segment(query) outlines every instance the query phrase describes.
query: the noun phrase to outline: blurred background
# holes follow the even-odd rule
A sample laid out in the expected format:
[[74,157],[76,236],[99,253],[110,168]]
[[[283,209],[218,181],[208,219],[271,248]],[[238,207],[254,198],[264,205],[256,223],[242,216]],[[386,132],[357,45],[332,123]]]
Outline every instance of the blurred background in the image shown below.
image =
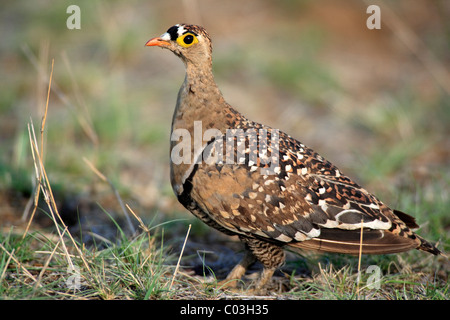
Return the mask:
[[[433,218],[440,222],[427,225],[432,240],[447,239],[450,228],[449,199],[450,170],[450,1],[440,0],[360,1],[356,0],[272,1],[167,0],[163,1],[3,1],[0,12],[0,224],[4,229],[28,220],[34,185],[34,167],[31,155],[27,125],[32,120],[38,133],[45,107],[51,63],[54,58],[54,70],[45,131],[45,166],[62,215],[72,224],[80,220],[95,232],[108,234],[95,219],[100,206],[119,219],[122,215],[112,189],[92,171],[83,159],[87,159],[110,180],[123,198],[143,219],[163,221],[181,217],[192,223],[196,223],[191,215],[177,203],[169,182],[169,142],[171,118],[178,90],[184,78],[184,65],[170,52],[144,46],[146,41],[165,32],[172,25],[183,22],[204,25],[213,39],[213,63],[216,80],[228,102],[249,118],[283,130],[318,152],[391,206],[414,215],[421,224]],[[381,30],[369,30],[366,26],[367,8],[372,3],[381,7]],[[81,30],[69,30],[66,26],[67,6],[77,4],[81,10]],[[34,220],[35,226],[48,224],[45,216]]]

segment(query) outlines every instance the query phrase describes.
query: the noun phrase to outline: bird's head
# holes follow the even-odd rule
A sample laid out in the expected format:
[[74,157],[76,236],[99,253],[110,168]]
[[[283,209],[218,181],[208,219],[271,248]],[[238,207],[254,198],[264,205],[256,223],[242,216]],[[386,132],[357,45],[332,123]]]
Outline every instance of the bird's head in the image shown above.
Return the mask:
[[180,24],[176,24],[168,29],[165,33],[158,37],[150,39],[146,44],[146,46],[156,46],[170,50],[178,56],[187,64],[191,63],[194,64],[202,64],[207,62],[211,62],[212,47],[210,37],[204,28],[196,25]]

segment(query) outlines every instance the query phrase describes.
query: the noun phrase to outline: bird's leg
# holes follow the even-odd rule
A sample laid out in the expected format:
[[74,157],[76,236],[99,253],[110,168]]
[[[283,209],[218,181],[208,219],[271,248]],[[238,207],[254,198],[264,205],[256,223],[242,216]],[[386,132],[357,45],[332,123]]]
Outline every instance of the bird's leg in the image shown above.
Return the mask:
[[252,251],[247,248],[246,249],[245,254],[243,258],[232,270],[227,276],[226,279],[223,280],[219,282],[219,285],[223,287],[232,288],[236,287],[237,283],[245,273],[248,267],[255,262],[256,262],[256,258],[253,254]]
[[245,254],[242,260],[237,264],[223,281],[219,282],[220,287],[235,288],[239,279],[244,275],[249,266],[258,260],[263,264],[264,268],[258,281],[255,287],[256,292],[257,291],[261,290],[264,286],[271,278],[273,274],[278,267],[282,266],[285,260],[284,250],[278,245],[255,239],[242,237],[241,240],[245,242],[246,246]]
[[262,289],[272,277],[276,269],[277,268],[268,268],[264,267],[264,268],[257,283],[256,282],[255,291],[258,291]]
[[264,268],[258,281],[255,287],[255,291],[260,291],[264,286],[271,278],[276,269],[284,264],[285,260],[285,255],[283,249],[279,246],[275,244],[263,241],[256,239],[246,239],[246,243],[253,254],[256,258],[258,260],[263,264]]

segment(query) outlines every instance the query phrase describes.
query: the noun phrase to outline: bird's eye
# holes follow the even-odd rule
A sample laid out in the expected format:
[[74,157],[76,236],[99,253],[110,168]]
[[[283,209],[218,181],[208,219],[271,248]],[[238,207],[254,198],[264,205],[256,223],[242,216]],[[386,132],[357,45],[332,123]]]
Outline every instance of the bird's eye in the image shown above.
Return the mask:
[[177,40],[176,40],[179,45],[186,48],[198,42],[198,40],[196,36],[194,34],[190,33],[187,33],[177,38]]
[[183,38],[183,42],[188,45],[192,43],[194,39],[195,38],[191,35],[187,35],[187,36]]

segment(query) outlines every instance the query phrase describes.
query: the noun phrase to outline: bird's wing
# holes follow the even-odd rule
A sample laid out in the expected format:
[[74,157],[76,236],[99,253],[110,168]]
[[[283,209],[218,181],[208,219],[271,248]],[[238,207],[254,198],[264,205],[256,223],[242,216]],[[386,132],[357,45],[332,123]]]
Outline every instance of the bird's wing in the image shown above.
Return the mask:
[[[386,206],[380,201],[340,172],[337,168],[307,147],[282,132],[277,133],[279,144],[276,148],[271,144],[274,132],[265,135],[267,150],[261,153],[262,147],[260,138],[253,142],[251,135],[238,133],[216,140],[216,145],[204,154],[204,162],[198,165],[192,178],[191,197],[211,219],[230,231],[263,238],[291,245],[336,252],[358,253],[361,227],[365,235],[364,244],[367,252],[394,252],[407,250],[419,244],[407,237],[400,237],[392,231],[401,223],[403,230],[407,226]],[[208,155],[214,155],[215,151],[222,150],[224,155],[233,155],[233,159],[222,157],[222,161],[208,161]],[[234,150],[230,149],[230,142],[233,142]],[[238,150],[242,143],[245,148]],[[257,156],[252,156],[256,149]]]

